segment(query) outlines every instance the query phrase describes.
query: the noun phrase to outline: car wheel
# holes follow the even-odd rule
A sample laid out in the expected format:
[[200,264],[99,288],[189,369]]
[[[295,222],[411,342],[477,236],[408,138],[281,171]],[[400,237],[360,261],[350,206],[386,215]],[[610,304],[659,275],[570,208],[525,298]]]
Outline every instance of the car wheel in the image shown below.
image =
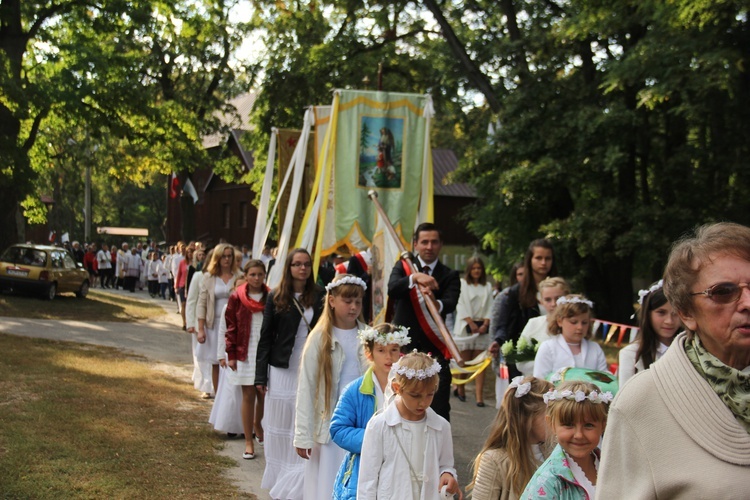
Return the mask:
[[56,297],[57,287],[56,283],[50,283],[49,288],[48,286],[47,294],[45,298],[48,300],[52,300]]
[[79,291],[76,292],[76,297],[81,298],[81,299],[86,297],[89,291],[89,283],[88,281],[84,281],[81,286],[79,290]]

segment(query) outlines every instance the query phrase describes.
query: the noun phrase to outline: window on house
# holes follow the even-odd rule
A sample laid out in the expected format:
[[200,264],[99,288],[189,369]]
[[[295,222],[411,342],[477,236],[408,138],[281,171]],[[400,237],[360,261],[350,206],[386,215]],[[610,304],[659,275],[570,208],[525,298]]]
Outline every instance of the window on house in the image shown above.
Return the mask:
[[231,213],[230,204],[226,203],[222,205],[223,207],[223,224],[225,229],[229,229],[231,224]]
[[240,210],[240,227],[243,228],[247,228],[248,226],[248,218],[247,203],[245,202],[240,202],[239,208]]

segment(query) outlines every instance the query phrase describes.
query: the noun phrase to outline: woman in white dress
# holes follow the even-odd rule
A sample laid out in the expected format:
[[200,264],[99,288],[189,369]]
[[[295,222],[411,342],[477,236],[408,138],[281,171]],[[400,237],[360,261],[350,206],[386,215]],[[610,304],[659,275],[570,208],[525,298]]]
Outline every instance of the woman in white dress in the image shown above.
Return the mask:
[[[192,344],[193,362],[194,368],[192,378],[195,389],[201,392],[202,399],[209,399],[214,391],[213,387],[211,374],[212,370],[212,362],[200,361],[197,356],[198,343],[196,338],[197,330],[197,304],[200,292],[201,284],[205,273],[201,271],[202,265],[193,277],[188,293],[185,307],[187,332],[192,333]],[[204,262],[210,262],[213,250],[208,250]],[[169,275],[168,266],[165,266],[167,274],[167,280]]]
[[253,436],[254,434],[262,444],[264,438],[261,423],[263,412],[263,398],[258,396],[256,406],[255,370],[257,350],[263,318],[263,314],[269,289],[265,286],[265,266],[261,260],[249,259],[244,268],[244,276],[245,282],[237,287],[230,297],[225,314],[226,328],[226,352],[229,371],[226,372],[227,382],[234,386],[241,386],[242,394],[241,413],[245,437],[245,449],[243,459],[253,459],[255,455]]
[[201,284],[196,308],[197,328],[197,341],[196,356],[199,361],[206,361],[212,363],[212,378],[214,391],[218,390],[220,361],[217,357],[219,339],[218,330],[222,311],[227,303],[236,279],[242,276],[238,269],[238,262],[235,258],[235,250],[230,244],[220,244],[215,247]]
[[261,485],[273,499],[303,499],[305,461],[297,453],[293,445],[295,418],[295,400],[297,392],[300,361],[305,342],[310,331],[321,315],[325,290],[316,285],[312,272],[312,259],[305,249],[298,248],[290,252],[286,260],[282,277],[278,287],[269,294],[266,304],[256,360],[255,385],[259,394],[265,396],[263,424],[265,441],[264,450],[266,463]]
[[648,289],[639,291],[639,300],[640,308],[638,313],[639,323],[639,332],[635,341],[621,349],[619,354],[618,380],[621,387],[636,373],[647,369],[666,352],[682,326],[681,322],[677,313],[669,303],[663,291],[663,281],[659,280]]
[[[456,319],[453,333],[455,341],[460,350],[461,357],[465,360],[473,360],[488,348],[491,340],[488,334],[489,330],[492,305],[492,286],[487,280],[485,265],[479,257],[472,257],[468,259],[465,274],[461,281],[461,290],[455,314]],[[485,374],[484,372],[475,377],[475,390],[477,406],[484,407],[483,392]],[[456,386],[455,395],[462,401],[466,401],[464,384]]]
[[362,279],[351,275],[337,275],[326,287],[327,292],[323,315],[309,336],[302,357],[297,398],[294,442],[298,455],[308,461],[305,467],[304,498],[312,500],[332,498],[335,477],[347,452],[330,439],[330,420],[339,397],[345,386],[362,375],[369,365],[363,347],[357,336],[358,330],[366,326],[360,322],[366,285]]

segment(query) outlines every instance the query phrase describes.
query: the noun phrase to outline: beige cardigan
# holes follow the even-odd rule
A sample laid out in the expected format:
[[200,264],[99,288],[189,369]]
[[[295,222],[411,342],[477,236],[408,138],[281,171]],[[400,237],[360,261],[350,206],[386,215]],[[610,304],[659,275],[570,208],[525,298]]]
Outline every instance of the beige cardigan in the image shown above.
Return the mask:
[[[517,500],[521,495],[513,491],[508,476],[509,461],[505,449],[489,449],[483,453],[479,465],[471,494],[471,500]],[[546,444],[542,445],[542,453],[544,457],[548,457],[554,447],[554,443],[551,442]]]
[[713,498],[730,499],[746,499],[750,497],[750,436],[691,364],[684,351],[685,333],[680,333],[664,356],[645,371],[638,373],[621,389],[611,407],[603,444],[596,494],[597,499]]
[[[198,300],[196,306],[196,320],[204,319],[206,328],[213,328],[215,312],[215,297],[214,293],[217,276],[214,276],[204,273],[203,279],[200,284],[200,290]],[[242,277],[242,273],[236,273],[228,283],[231,289],[238,278]]]

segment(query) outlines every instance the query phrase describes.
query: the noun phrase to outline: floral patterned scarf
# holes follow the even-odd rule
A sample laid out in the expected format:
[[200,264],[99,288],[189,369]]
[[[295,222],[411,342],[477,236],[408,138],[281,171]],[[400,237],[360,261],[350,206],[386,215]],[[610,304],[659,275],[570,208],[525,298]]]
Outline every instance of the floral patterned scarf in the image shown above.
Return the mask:
[[688,358],[701,376],[705,379],[724,404],[728,407],[740,424],[750,433],[750,372],[738,370],[726,365],[703,347],[697,335],[694,335],[693,340],[685,342],[685,351]]

